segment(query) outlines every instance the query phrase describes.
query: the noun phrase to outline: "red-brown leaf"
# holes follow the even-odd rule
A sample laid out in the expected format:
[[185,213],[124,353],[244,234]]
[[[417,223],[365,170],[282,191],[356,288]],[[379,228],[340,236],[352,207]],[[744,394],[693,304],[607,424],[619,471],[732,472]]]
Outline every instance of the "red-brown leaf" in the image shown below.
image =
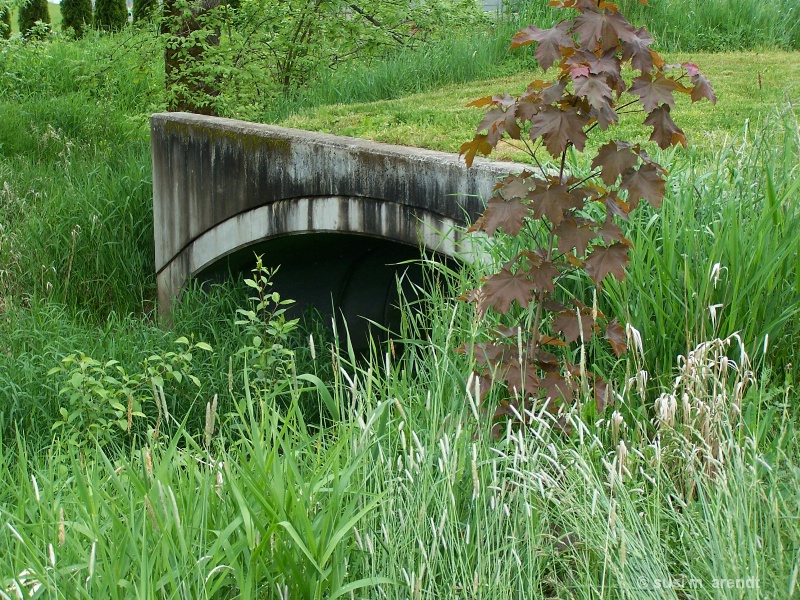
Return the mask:
[[631,206],[620,198],[615,192],[610,192],[605,199],[605,205],[608,216],[618,216],[626,220],[629,218],[628,214],[631,210]]
[[574,247],[579,255],[585,254],[589,242],[597,236],[595,230],[588,224],[579,225],[574,218],[570,217],[563,220],[552,232],[558,237],[558,250],[563,254],[569,253]]
[[623,235],[621,228],[614,223],[609,216],[597,233],[607,245],[613,242],[621,242],[630,247],[632,246],[631,242]]
[[559,313],[553,321],[552,326],[553,330],[561,332],[565,340],[570,343],[580,339],[587,343],[591,337],[594,325],[594,321],[590,314],[581,314],[579,319],[578,314],[574,311],[564,311]]
[[529,137],[534,141],[541,136],[549,153],[558,159],[569,143],[573,144],[577,150],[583,151],[587,137],[582,128],[588,124],[589,118],[572,108],[565,111],[555,107],[547,106],[532,118],[532,124]]
[[505,199],[499,195],[495,195],[489,201],[486,209],[482,216],[475,222],[476,230],[483,230],[490,236],[494,235],[497,229],[501,228],[504,233],[515,236],[519,233],[524,224],[524,218],[529,216],[531,209],[518,198]]
[[516,121],[515,112],[513,107],[505,110],[498,106],[487,112],[484,118],[477,127],[477,132],[487,131],[487,143],[494,147],[501,138],[504,132],[514,139],[519,139],[520,135],[520,131]]
[[546,299],[542,304],[543,308],[548,311],[557,312],[565,309],[566,305],[559,301],[554,300],[550,299]]
[[629,22],[618,12],[605,11],[601,12],[592,7],[588,9],[575,19],[574,31],[579,37],[581,45],[594,49],[599,45],[603,53],[619,46],[620,38],[634,29]]
[[538,41],[535,55],[542,69],[546,71],[555,62],[560,60],[562,55],[562,48],[574,48],[574,41],[569,32],[573,22],[564,21],[549,29],[543,30],[534,26],[530,26],[517,32],[513,38],[511,48],[512,49]]
[[627,338],[625,328],[615,318],[606,325],[605,337],[610,343],[617,357],[619,357],[627,351]]
[[563,347],[567,346],[566,342],[558,338],[546,335],[545,335],[538,341],[542,346],[551,345],[549,346]]
[[600,377],[595,377],[593,386],[593,390],[595,398],[596,408],[596,412],[599,414],[603,412],[607,406],[614,404],[610,385]]
[[660,105],[665,104],[670,107],[674,107],[674,101],[673,92],[677,90],[681,87],[675,80],[659,75],[654,80],[648,72],[635,78],[631,86],[628,91],[632,94],[638,95],[646,113],[650,113]]
[[512,274],[508,268],[503,268],[501,271],[489,277],[482,289],[484,293],[483,302],[483,312],[488,305],[502,314],[508,313],[512,302],[516,300],[520,306],[527,308],[534,286],[531,281],[522,270]]
[[559,373],[550,373],[545,378],[540,381],[540,389],[543,394],[545,399],[549,399],[553,401],[561,399],[567,404],[571,404],[574,400],[575,394],[574,386],[563,378]]
[[557,225],[563,220],[565,211],[573,207],[573,199],[568,192],[566,185],[551,185],[547,187],[539,185],[530,192],[527,197],[530,199],[535,219],[545,216],[549,219],[552,224]]
[[472,107],[483,108],[489,106],[493,104],[493,96],[487,96],[472,101],[467,104],[466,103],[466,107]]
[[506,375],[506,381],[509,389],[512,393],[529,395],[539,387],[539,378],[537,374],[537,370],[534,364],[522,364],[517,360],[513,360],[509,365]]
[[467,168],[472,166],[475,156],[479,153],[487,156],[491,153],[493,146],[487,142],[487,136],[483,134],[476,134],[471,142],[466,142],[460,147],[459,154],[464,157]]
[[670,115],[670,110],[668,106],[664,105],[655,109],[645,119],[644,124],[653,127],[653,131],[649,139],[654,141],[663,149],[680,144],[685,148],[687,144],[684,132],[675,124]]
[[665,181],[660,170],[654,164],[644,164],[638,170],[631,169],[624,174],[619,188],[628,192],[628,202],[632,210],[636,208],[640,199],[645,199],[655,208],[659,208],[663,197],[665,193]]
[[533,353],[535,358],[535,362],[540,369],[546,372],[560,372],[560,364],[557,356],[544,350],[540,347],[537,347]]
[[612,91],[606,82],[605,77],[598,75],[588,75],[574,79],[574,87],[576,95],[584,96],[592,107],[601,110],[604,108],[610,108],[610,104],[612,97]]
[[536,178],[532,178],[530,173],[525,172],[519,175],[509,175],[503,182],[502,186],[498,187],[503,196],[507,199],[516,198],[526,198],[531,189],[539,185],[545,184],[542,180]]
[[607,247],[595,247],[586,261],[586,272],[599,288],[607,274],[612,274],[617,280],[622,281],[626,275],[624,270],[629,262],[628,247],[620,242]]
[[716,95],[710,83],[697,66],[690,62],[681,65],[686,69],[692,83],[691,96],[692,102],[698,101],[704,98],[708,99],[713,105],[716,104]]
[[597,155],[590,165],[594,168],[601,167],[601,178],[606,185],[613,185],[616,181],[620,174],[637,164],[639,159],[637,155],[632,151],[630,144],[625,142],[612,141],[600,147]]
[[541,99],[544,104],[551,104],[560,102],[563,98],[566,87],[566,82],[559,80],[543,88],[542,88],[540,93]]
[[599,108],[593,107],[589,107],[589,115],[595,119],[601,130],[606,130],[609,126],[618,123],[618,116],[609,103]]
[[505,362],[510,351],[509,346],[505,345],[494,344],[489,342],[481,342],[470,346],[468,345],[464,347],[465,353],[471,353],[479,364],[493,366]]
[[642,28],[627,33],[622,37],[623,41],[622,48],[622,60],[626,61],[630,59],[632,67],[644,73],[648,73],[653,70],[654,62],[649,46],[655,41],[643,26]]
[[558,269],[550,262],[542,262],[538,264],[531,264],[528,274],[532,282],[533,289],[537,291],[554,292],[554,281],[559,275]]

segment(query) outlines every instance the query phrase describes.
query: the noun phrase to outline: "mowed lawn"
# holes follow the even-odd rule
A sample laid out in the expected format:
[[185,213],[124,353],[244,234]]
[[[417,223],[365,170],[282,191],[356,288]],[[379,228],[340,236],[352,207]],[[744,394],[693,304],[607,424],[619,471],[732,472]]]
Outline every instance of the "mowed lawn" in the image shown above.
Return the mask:
[[[515,95],[525,90],[529,82],[539,78],[556,77],[557,71],[552,69],[547,73],[538,72],[445,87],[439,90],[391,100],[359,104],[321,106],[283,120],[280,125],[341,135],[365,138],[383,142],[457,152],[461,144],[471,138],[485,110],[465,107],[473,99],[505,92]],[[698,65],[714,86],[718,99],[715,106],[706,101],[692,104],[686,96],[678,93],[673,118],[683,128],[690,144],[702,151],[721,147],[748,123],[752,127],[776,112],[790,107],[800,113],[800,52],[765,51],[710,54],[664,54],[667,63],[681,63],[690,60]],[[599,145],[613,133],[616,139],[640,140],[649,136],[650,129],[641,127],[642,114],[623,116],[620,126],[591,138],[589,147]],[[507,160],[525,160],[525,155],[505,145],[492,158]]]

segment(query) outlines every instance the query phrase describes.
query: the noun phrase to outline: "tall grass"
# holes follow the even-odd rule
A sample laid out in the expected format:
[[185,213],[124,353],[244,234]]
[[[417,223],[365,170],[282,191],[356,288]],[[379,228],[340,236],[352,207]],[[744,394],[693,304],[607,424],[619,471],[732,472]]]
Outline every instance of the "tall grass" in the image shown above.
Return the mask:
[[671,185],[660,211],[640,210],[628,232],[634,245],[628,278],[621,284],[608,285],[606,293],[614,314],[625,315],[651,345],[646,349],[648,365],[653,372],[668,374],[676,355],[684,355],[700,340],[739,332],[750,353],[779,370],[787,367],[796,377],[796,356],[800,342],[800,240],[795,233],[800,225],[800,211],[795,199],[800,183],[800,134],[796,114],[790,110],[774,115],[764,126],[751,129],[746,125],[739,136],[717,154],[711,164],[675,154],[667,161]]
[[[568,438],[556,432],[547,413],[533,414],[531,428],[510,429],[495,441],[465,378],[470,366],[464,356],[452,352],[452,341],[475,333],[465,305],[435,295],[429,300],[443,316],[420,330],[409,312],[406,353],[377,352],[369,363],[351,364],[345,352],[317,356],[316,361],[331,361],[338,376],[325,388],[337,404],[340,418],[319,429],[307,423],[298,409],[300,396],[322,392],[323,388],[287,385],[288,404],[276,395],[275,388],[247,385],[253,373],[245,367],[220,396],[215,423],[193,432],[175,421],[137,446],[108,450],[88,443],[81,448],[54,444],[46,454],[30,454],[21,434],[0,444],[0,594],[43,597],[332,598],[343,596],[401,598],[640,597],[791,597],[796,588],[800,522],[795,510],[800,486],[800,456],[792,434],[795,418],[786,399],[759,388],[734,386],[747,367],[746,359],[731,361],[722,353],[704,353],[680,372],[695,391],[687,417],[654,420],[655,436],[630,421],[611,418],[595,424],[573,419],[575,434]],[[695,425],[700,404],[714,408],[717,451],[709,443],[708,431]],[[781,409],[773,423],[776,435],[761,436],[753,425],[773,407]],[[619,405],[640,401],[624,396]]]
[[717,51],[731,51],[764,48],[800,49],[800,7],[791,0],[771,0],[767,2],[755,0],[652,0],[645,6],[636,0],[619,0],[620,9],[631,21],[639,26],[644,25],[655,38],[659,48],[670,52]]

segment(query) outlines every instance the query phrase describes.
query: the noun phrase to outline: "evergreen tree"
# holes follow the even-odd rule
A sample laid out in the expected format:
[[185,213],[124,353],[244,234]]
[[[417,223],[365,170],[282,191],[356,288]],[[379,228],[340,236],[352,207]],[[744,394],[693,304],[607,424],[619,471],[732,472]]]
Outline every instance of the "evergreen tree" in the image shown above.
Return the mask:
[[128,16],[126,0],[95,0],[94,25],[101,30],[115,31],[123,28],[128,23]]
[[0,38],[9,39],[11,34],[11,8],[7,6],[8,7],[0,7]]
[[75,35],[80,38],[83,34],[85,29],[92,25],[92,9],[91,0],[61,0],[62,28],[64,30],[71,28],[75,31]]
[[19,30],[24,34],[30,31],[38,20],[49,25],[50,19],[47,0],[30,0],[20,7],[18,18]]
[[134,23],[151,18],[154,11],[157,6],[157,0],[133,0],[133,21]]

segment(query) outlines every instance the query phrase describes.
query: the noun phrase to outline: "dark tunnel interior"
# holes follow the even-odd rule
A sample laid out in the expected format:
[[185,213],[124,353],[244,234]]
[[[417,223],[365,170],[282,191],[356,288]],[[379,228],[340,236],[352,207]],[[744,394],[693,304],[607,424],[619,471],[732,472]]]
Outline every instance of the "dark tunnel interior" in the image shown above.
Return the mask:
[[[261,255],[265,267],[280,267],[273,280],[273,287],[282,297],[296,300],[287,313],[290,318],[300,317],[311,306],[323,316],[325,324],[330,324],[333,314],[337,316],[337,328],[343,333],[345,322],[355,351],[367,352],[371,341],[383,342],[388,338],[387,330],[396,336],[400,326],[399,293],[412,302],[417,298],[416,288],[425,284],[420,248],[383,239],[359,235],[335,233],[311,233],[276,238],[243,248],[223,258],[196,276],[203,282],[217,282],[238,274],[249,274],[255,264],[255,255]],[[453,260],[437,254],[438,260],[454,264]]]

